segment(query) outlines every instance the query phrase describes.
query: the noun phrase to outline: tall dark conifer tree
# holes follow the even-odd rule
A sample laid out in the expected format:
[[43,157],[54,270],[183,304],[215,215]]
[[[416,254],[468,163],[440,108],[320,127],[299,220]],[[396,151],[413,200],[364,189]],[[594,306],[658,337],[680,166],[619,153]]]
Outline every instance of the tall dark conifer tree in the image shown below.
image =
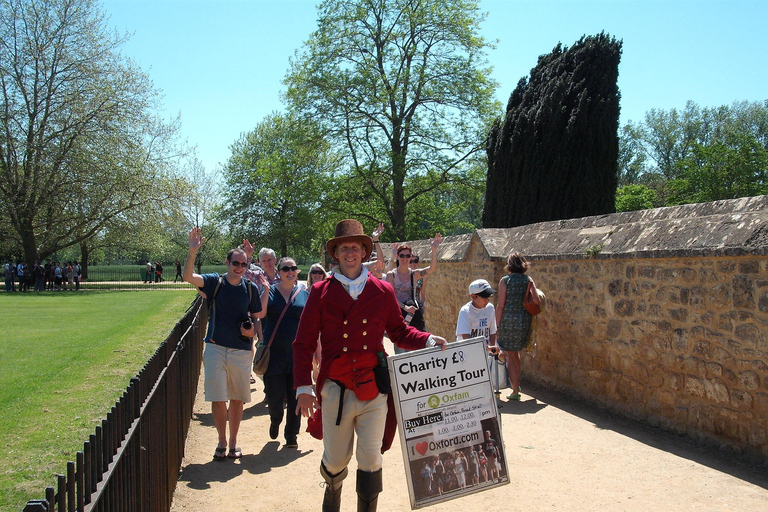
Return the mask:
[[504,120],[497,119],[490,132],[487,148],[489,166],[483,220],[483,227],[512,227],[543,221],[579,217],[614,212],[617,176],[619,104],[620,97],[617,82],[622,43],[602,32],[596,36],[583,37],[570,48],[558,44],[551,53],[539,57],[537,66],[531,70],[530,80],[522,78],[510,96]]

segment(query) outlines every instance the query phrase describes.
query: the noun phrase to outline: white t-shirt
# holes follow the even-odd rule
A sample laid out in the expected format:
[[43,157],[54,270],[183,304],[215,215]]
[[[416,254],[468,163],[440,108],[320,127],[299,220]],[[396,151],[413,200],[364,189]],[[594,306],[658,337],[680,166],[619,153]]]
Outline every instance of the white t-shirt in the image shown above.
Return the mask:
[[488,344],[490,335],[496,334],[497,330],[494,305],[490,303],[482,309],[475,308],[470,301],[461,308],[459,313],[456,330],[456,336],[459,340],[463,334],[469,334],[470,338],[481,336],[485,338],[486,344]]

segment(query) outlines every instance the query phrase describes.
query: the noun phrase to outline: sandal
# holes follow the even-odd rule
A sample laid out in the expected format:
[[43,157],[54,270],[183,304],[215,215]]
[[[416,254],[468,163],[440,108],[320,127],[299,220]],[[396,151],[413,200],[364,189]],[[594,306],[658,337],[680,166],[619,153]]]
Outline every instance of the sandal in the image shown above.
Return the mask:
[[214,460],[224,460],[226,457],[226,447],[217,447],[213,456]]
[[227,454],[227,458],[236,459],[240,459],[242,456],[242,452],[240,448],[231,448]]
[[509,394],[507,397],[508,401],[509,400],[519,401],[521,398],[520,392],[516,394]]

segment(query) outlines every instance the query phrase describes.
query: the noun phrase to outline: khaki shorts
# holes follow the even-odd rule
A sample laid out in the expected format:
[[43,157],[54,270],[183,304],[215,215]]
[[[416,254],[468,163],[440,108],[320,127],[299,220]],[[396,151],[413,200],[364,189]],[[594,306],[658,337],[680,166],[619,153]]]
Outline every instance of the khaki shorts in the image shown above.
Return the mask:
[[234,349],[220,346],[213,343],[205,343],[203,359],[204,369],[204,386],[205,400],[211,402],[225,402],[231,400],[237,400],[247,403],[251,401],[250,379],[252,363],[252,354],[250,350]]

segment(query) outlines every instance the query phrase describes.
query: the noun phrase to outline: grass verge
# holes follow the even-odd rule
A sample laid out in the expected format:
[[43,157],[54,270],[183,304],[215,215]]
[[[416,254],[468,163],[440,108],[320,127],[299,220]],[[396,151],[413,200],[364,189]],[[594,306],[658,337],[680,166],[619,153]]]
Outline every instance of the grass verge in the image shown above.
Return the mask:
[[66,461],[74,460],[77,452],[125,389],[128,384],[171,331],[195,296],[192,291],[114,292],[94,291],[80,294],[0,294],[0,323],[3,333],[0,342],[0,434],[4,448],[0,454],[0,511],[21,511],[29,499],[43,498],[44,487],[55,484],[55,475],[66,471]]

